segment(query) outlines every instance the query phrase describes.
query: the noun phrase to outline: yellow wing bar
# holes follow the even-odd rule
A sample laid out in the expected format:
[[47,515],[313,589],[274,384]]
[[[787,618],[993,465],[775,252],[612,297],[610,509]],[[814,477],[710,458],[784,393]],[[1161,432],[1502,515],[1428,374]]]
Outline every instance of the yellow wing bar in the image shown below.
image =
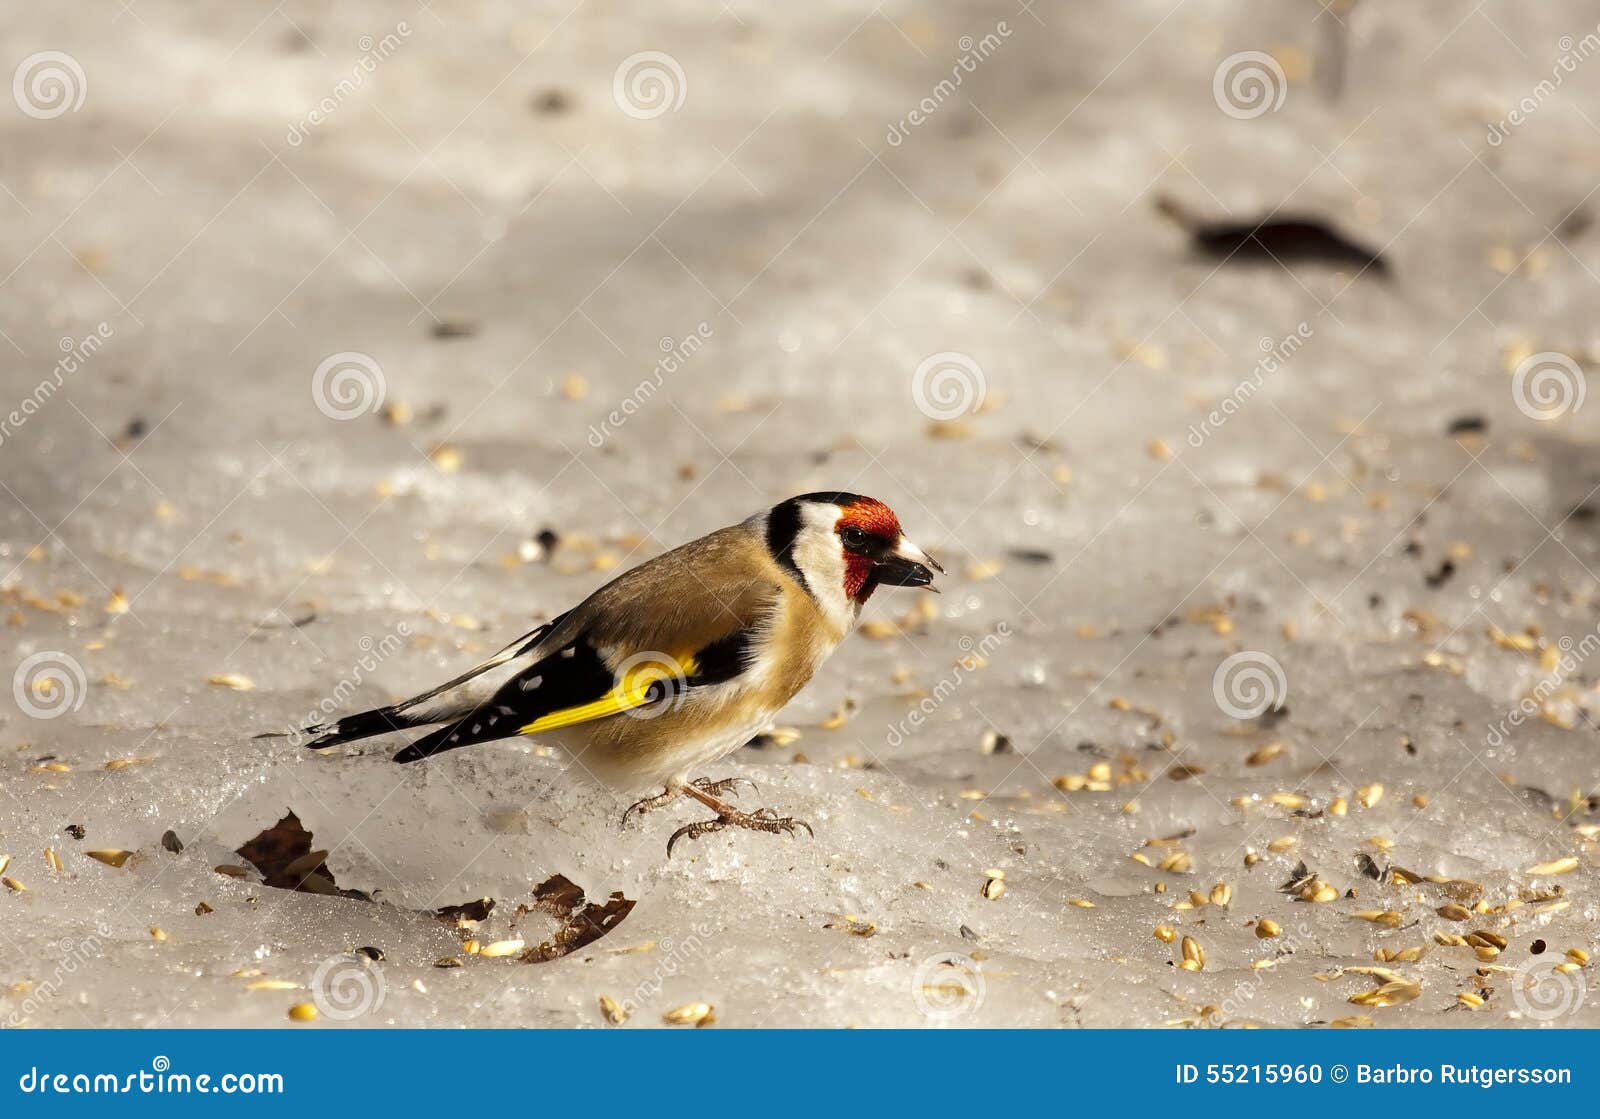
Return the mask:
[[529,735],[579,724],[607,717],[642,706],[649,700],[652,686],[663,681],[670,681],[680,688],[699,668],[693,655],[670,657],[661,654],[647,653],[630,659],[624,666],[623,679],[600,699],[550,712],[521,727],[518,734]]

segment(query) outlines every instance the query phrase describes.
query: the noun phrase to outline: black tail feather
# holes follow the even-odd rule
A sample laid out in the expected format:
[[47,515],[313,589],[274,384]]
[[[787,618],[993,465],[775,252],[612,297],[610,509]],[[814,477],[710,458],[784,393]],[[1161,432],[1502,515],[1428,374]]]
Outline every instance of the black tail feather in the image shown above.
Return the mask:
[[315,736],[304,744],[307,748],[318,749],[423,725],[415,719],[401,713],[396,705],[371,710],[342,718],[332,723],[305,728],[303,733]]
[[405,764],[423,760],[438,754],[481,742],[516,736],[526,720],[518,717],[512,708],[501,706],[490,706],[476,712],[467,718],[434,731],[414,741],[392,756],[394,762]]

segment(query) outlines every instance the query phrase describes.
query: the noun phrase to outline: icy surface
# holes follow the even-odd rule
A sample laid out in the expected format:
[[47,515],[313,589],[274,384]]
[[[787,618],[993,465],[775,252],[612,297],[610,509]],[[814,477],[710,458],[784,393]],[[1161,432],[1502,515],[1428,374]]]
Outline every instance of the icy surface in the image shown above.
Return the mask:
[[[1322,4],[969,4],[650,6],[347,3],[262,6],[141,2],[35,6],[0,25],[3,71],[48,48],[81,67],[82,106],[56,115],[0,111],[0,368],[10,412],[103,322],[102,342],[0,441],[0,631],[13,690],[0,713],[0,1020],[16,1025],[287,1025],[292,1004],[322,1004],[321,1024],[600,1026],[605,995],[645,1026],[698,1001],[723,1025],[1600,1024],[1600,1002],[1564,953],[1597,950],[1596,781],[1596,408],[1519,408],[1513,371],[1546,350],[1592,363],[1600,238],[1581,228],[1600,162],[1589,4],[1367,5],[1320,15]],[[761,804],[809,820],[815,839],[722,833],[663,857],[666,837],[697,814],[678,804],[620,830],[620,804],[529,744],[489,745],[402,770],[376,745],[323,758],[260,734],[411,693],[448,677],[644,557],[795,493],[828,487],[875,494],[952,570],[941,599],[891,591],[780,721],[794,729],[708,773],[756,780]],[[1199,259],[1153,203],[1160,194],[1213,219],[1309,213],[1387,257],[1391,278],[1345,266]],[[548,940],[552,919],[516,908],[559,872],[601,904],[616,890],[637,904],[610,934],[548,963],[464,951],[462,941]],[[214,870],[290,809],[312,833],[336,882],[377,902],[289,891]],[[1258,115],[1218,108],[1212,80],[1224,58],[1271,51],[1284,102]],[[918,364],[947,351],[982,409],[937,428],[912,391]],[[613,78],[637,51],[665,51],[682,105],[621,111]],[[353,351],[380,368],[389,420],[360,399],[313,394],[319,364]],[[1275,713],[1217,686],[1218,665],[1236,653],[1262,668]],[[483,928],[454,930],[427,912],[489,896],[499,904]],[[1298,330],[1302,345],[1259,379],[1251,370]],[[1488,130],[1524,97],[1535,105],[1498,143]],[[1203,970],[1181,969],[1184,936],[1204,951]],[[1283,893],[1302,861],[1317,879]],[[86,852],[133,852],[118,868]]]

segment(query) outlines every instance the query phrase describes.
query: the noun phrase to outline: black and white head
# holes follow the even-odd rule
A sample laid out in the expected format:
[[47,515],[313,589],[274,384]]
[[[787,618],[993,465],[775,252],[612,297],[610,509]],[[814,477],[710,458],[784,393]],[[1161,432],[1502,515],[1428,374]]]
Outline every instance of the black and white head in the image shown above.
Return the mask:
[[840,492],[822,492],[798,496],[778,504],[767,514],[766,541],[773,556],[796,576],[830,616],[847,626],[854,621],[861,607],[879,585],[933,588],[935,572],[943,574],[943,567],[904,536],[897,516],[886,504],[866,496]]

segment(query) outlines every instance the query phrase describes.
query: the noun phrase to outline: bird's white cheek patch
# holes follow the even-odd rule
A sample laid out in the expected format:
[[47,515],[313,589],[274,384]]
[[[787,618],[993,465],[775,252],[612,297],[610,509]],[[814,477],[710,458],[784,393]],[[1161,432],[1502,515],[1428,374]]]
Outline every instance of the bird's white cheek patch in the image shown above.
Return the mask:
[[854,623],[858,612],[855,604],[844,591],[846,570],[842,546],[834,530],[840,513],[836,506],[820,506],[806,509],[805,522],[794,543],[792,555],[796,564],[805,576],[808,587],[830,621],[841,630],[848,630]]

